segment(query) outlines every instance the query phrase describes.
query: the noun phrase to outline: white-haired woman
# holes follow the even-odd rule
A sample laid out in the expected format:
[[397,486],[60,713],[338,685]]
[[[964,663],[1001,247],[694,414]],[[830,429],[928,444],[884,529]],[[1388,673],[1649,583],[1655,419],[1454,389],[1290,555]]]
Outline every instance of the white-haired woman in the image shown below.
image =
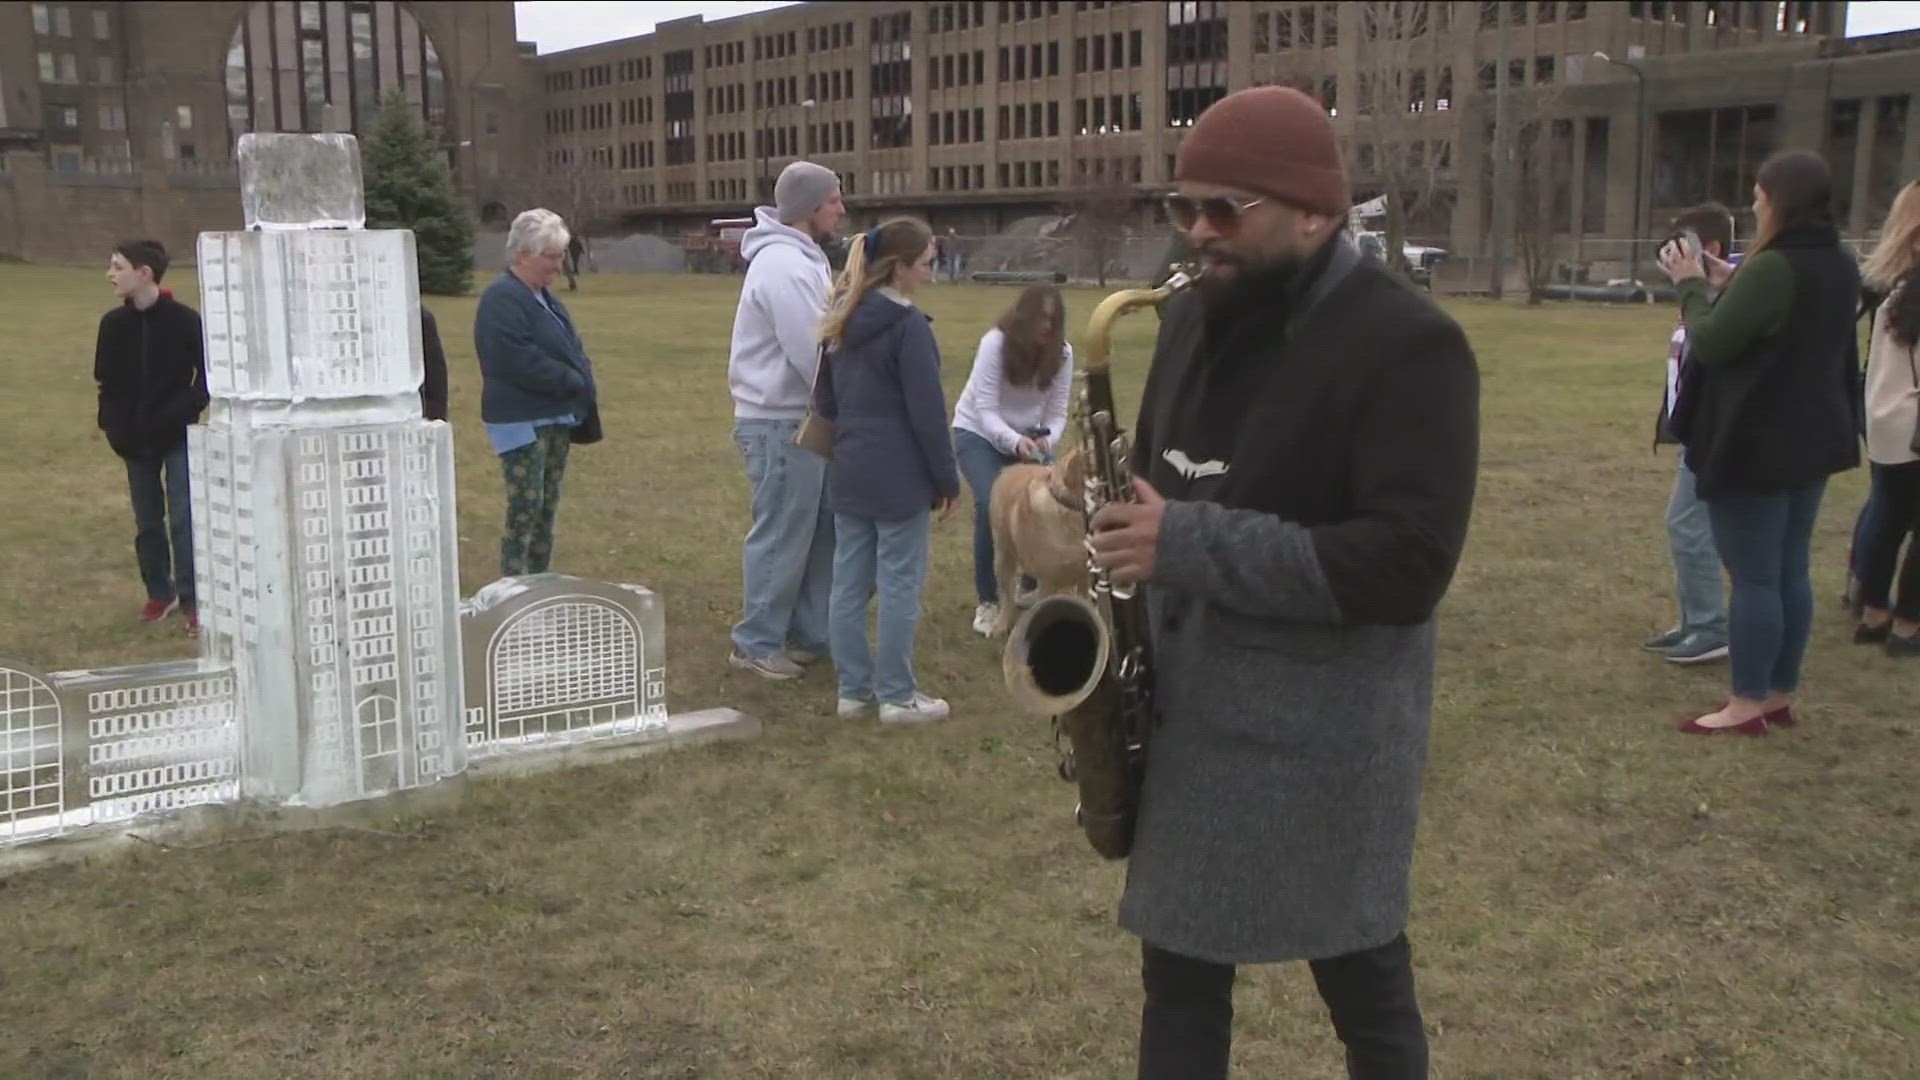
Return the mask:
[[507,502],[506,522],[501,544],[501,575],[514,576],[546,572],[551,562],[555,518],[570,444],[599,439],[596,390],[590,361],[568,312],[548,288],[562,272],[570,237],[562,218],[546,209],[530,209],[514,219],[506,242],[507,269],[482,293],[475,316],[474,337],[482,375],[482,420],[503,468]]

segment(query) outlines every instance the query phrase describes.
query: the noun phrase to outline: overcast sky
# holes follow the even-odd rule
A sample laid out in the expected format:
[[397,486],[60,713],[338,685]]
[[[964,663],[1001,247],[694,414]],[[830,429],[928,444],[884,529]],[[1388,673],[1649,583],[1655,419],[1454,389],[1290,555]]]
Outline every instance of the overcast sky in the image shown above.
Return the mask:
[[[638,2],[634,0],[530,0],[515,3],[518,40],[536,42],[542,54],[650,32],[656,23],[699,14],[709,22],[789,4],[780,2]],[[1856,36],[1920,27],[1920,0],[1857,0],[1849,5],[1848,36]]]

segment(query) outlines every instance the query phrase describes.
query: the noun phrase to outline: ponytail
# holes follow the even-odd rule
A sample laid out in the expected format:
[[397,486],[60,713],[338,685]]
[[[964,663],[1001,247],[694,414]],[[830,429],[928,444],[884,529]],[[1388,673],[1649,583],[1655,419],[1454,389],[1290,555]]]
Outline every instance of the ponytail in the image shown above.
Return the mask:
[[833,284],[820,328],[820,340],[831,349],[839,346],[852,313],[870,292],[889,283],[898,267],[911,264],[923,255],[932,240],[931,230],[919,221],[908,218],[895,218],[851,239],[843,270]]

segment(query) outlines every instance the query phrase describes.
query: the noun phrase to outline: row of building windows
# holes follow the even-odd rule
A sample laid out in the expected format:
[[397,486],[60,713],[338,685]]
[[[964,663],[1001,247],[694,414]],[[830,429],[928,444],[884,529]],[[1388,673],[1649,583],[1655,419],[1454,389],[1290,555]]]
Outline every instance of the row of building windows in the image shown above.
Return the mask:
[[[1253,14],[1251,48],[1254,53],[1337,47],[1340,28],[1338,3],[1305,3]],[[1217,0],[1167,4],[1169,63],[1225,58],[1227,49],[1225,6]],[[1806,34],[1817,30],[1818,4],[1806,2],[1710,2],[1698,4],[1702,25]],[[1144,62],[1143,33],[1138,29],[1075,37],[1075,74],[1138,67]],[[1585,20],[1589,4],[1575,0],[1512,0],[1478,4],[1478,26],[1496,28],[1504,8],[1509,26]],[[637,58],[547,74],[544,85],[549,92],[581,90],[613,84],[652,78],[652,57]],[[999,47],[997,77],[1002,83],[1059,74],[1059,41]],[[1454,4],[1390,5],[1415,24],[1391,30],[1369,28],[1370,38],[1390,34],[1397,40],[1451,27]],[[936,88],[979,84],[984,80],[981,50],[943,55],[932,73]],[[910,11],[872,19],[871,35],[877,49],[891,43],[894,51],[874,57],[876,62],[905,58],[911,29]],[[982,3],[943,3],[929,8],[929,32],[940,33],[985,25]],[[855,44],[851,21],[805,29],[807,53],[847,49]],[[799,54],[797,31],[751,38],[753,59],[780,59]],[[1692,14],[1687,3],[1629,3],[1632,18],[1664,23],[1686,23]],[[35,4],[35,31],[44,36],[70,36],[66,6]],[[744,41],[705,45],[703,58],[708,69],[744,63],[748,50]],[[1018,22],[1057,14],[1058,5],[1026,3],[1001,4],[1001,23]],[[42,81],[78,81],[56,66],[51,74],[43,53]],[[109,21],[106,11],[94,11],[96,37],[107,38]],[[1098,10],[1106,4],[1076,5],[1076,10]]]
[[[76,54],[42,51],[37,54],[38,73],[40,82],[50,84],[79,85],[81,81],[81,68]],[[119,82],[119,72],[116,60],[110,56],[95,56],[94,61],[94,81],[101,84],[110,84]]]
[[707,186],[709,201],[719,201],[744,199],[747,195],[748,183],[745,178],[722,178],[709,180]]
[[[69,38],[74,36],[74,22],[69,5],[52,5],[41,3],[35,3],[30,6],[34,33],[39,36]],[[91,13],[92,36],[96,41],[107,41],[111,39],[111,17],[108,11],[96,8]]]

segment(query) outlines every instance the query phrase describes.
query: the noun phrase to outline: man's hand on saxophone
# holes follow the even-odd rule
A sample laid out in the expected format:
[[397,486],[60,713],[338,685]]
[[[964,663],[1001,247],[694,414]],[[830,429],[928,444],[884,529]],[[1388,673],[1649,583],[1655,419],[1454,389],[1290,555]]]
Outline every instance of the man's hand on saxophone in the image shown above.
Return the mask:
[[1132,483],[1137,502],[1110,502],[1097,511],[1090,522],[1095,533],[1089,541],[1096,564],[1107,571],[1115,583],[1123,586],[1150,581],[1152,577],[1159,533],[1167,502],[1144,478],[1134,477]]

